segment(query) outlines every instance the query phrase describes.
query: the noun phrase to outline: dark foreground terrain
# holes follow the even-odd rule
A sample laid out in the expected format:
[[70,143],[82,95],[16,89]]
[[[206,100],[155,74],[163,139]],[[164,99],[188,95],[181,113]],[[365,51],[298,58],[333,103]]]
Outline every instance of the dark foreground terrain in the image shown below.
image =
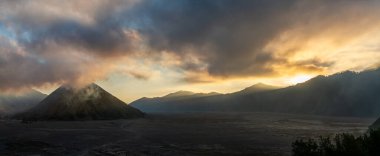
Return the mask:
[[0,155],[116,155],[248,155],[291,155],[291,144],[296,138],[311,137],[322,135],[332,135],[336,133],[349,132],[357,135],[365,132],[370,124],[374,122],[375,118],[353,118],[331,117],[308,116],[281,114],[264,113],[174,113],[170,114],[149,114],[143,119],[105,121],[83,121],[67,122],[63,121],[23,123],[19,121],[0,120]]

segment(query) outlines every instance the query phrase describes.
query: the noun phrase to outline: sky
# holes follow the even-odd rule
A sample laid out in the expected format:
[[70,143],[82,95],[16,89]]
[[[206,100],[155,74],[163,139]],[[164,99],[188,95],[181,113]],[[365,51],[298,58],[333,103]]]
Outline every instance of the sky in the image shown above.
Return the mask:
[[225,93],[237,91],[259,82],[280,86],[287,86],[299,83],[318,75],[327,75],[348,70],[359,71],[380,67],[380,1],[370,0],[321,0],[315,1],[293,0],[117,0],[108,1],[104,0],[79,1],[75,0],[2,0],[0,4],[0,92],[15,92],[32,88],[48,93],[62,85],[82,86],[94,82],[126,102],[130,102],[139,98],[160,96],[179,90],[187,90],[197,92],[218,92]]

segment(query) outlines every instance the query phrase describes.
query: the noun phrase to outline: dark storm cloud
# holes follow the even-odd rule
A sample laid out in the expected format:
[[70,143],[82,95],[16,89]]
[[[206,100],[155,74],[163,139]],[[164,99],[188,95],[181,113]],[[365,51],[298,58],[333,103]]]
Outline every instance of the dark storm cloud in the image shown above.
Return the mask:
[[[105,57],[114,55],[122,52],[125,53],[129,52],[134,49],[133,44],[134,40],[133,35],[133,30],[129,28],[126,24],[128,21],[127,17],[123,17],[120,12],[124,12],[116,10],[118,7],[110,3],[97,9],[97,11],[93,13],[93,17],[91,17],[91,23],[86,23],[81,19],[71,18],[60,15],[50,17],[38,16],[41,14],[35,15],[30,15],[26,13],[16,15],[16,16],[4,21],[8,23],[17,31],[17,39],[24,47],[30,51],[39,52],[45,51],[50,44],[57,44],[95,53]],[[126,10],[129,3],[122,3],[118,1],[113,2],[124,6]],[[82,8],[73,8],[77,10]],[[48,11],[43,13],[50,13]]]
[[31,39],[22,39],[23,43],[28,46],[26,48],[41,50],[43,51],[46,45],[43,44],[48,44],[52,42],[59,44],[66,45],[71,47],[82,48],[88,51],[96,53],[100,55],[110,56],[114,53],[120,53],[120,51],[127,52],[131,50],[133,46],[129,38],[125,34],[125,30],[118,25],[107,25],[85,26],[79,23],[71,21],[60,21],[59,23],[55,23],[51,25],[46,28],[36,28],[41,30],[34,31],[30,32]]
[[[57,69],[49,69],[54,67],[44,64],[39,63],[38,59],[27,56],[14,45],[8,41],[3,38],[0,38],[1,51],[0,60],[1,64],[0,73],[1,73],[0,80],[1,81],[0,86],[1,89],[17,88],[30,87],[29,85],[34,84],[39,85],[43,83],[51,81],[53,79],[56,81],[60,79],[55,76],[55,74],[49,73]],[[66,73],[57,73],[60,74],[68,74]],[[41,69],[43,71],[37,71]],[[72,73],[67,75],[73,75]],[[58,77],[61,75],[57,75]]]
[[276,60],[272,55],[262,50],[266,43],[280,32],[288,27],[290,19],[285,15],[292,10],[295,1],[260,1],[241,1],[221,0],[217,1],[209,0],[185,0],[181,1],[173,1],[169,3],[166,1],[147,1],[140,6],[139,10],[145,19],[140,20],[142,27],[141,33],[148,36],[148,42],[150,46],[159,50],[170,50],[180,53],[189,49],[193,49],[194,53],[204,56],[203,60],[209,64],[208,72],[213,75],[225,76],[232,75],[246,76],[260,74],[267,74],[273,71],[265,66]]

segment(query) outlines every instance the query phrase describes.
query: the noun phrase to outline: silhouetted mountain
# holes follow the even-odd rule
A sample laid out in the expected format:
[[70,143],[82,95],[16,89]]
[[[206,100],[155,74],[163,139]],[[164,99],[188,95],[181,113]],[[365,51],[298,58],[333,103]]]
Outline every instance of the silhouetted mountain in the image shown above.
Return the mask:
[[46,95],[35,90],[31,90],[21,93],[12,94],[10,93],[6,93],[0,94],[0,116],[3,115],[7,115],[22,112],[35,106],[44,98],[46,97]]
[[255,110],[259,108],[262,111],[271,111],[291,113],[313,114],[328,115],[351,116],[376,116],[380,115],[380,69],[376,70],[371,70],[358,73],[349,71],[328,76],[318,76],[304,83],[267,93],[268,94],[246,96],[240,107],[252,108],[250,110]]
[[131,104],[143,110],[156,111],[242,111],[275,112],[305,114],[330,115],[347,116],[380,116],[380,69],[364,71],[359,73],[349,71],[335,74],[330,76],[318,76],[306,82],[285,88],[256,92],[246,93],[250,89],[246,89],[236,93],[189,99],[174,102],[160,101],[155,101],[148,105],[142,100],[137,100]]
[[174,99],[187,98],[200,97],[216,95],[220,95],[221,94],[216,92],[204,93],[196,93],[188,91],[179,91],[177,92],[171,93],[167,95],[163,96],[163,98]]
[[[150,112],[161,111],[159,112],[174,111],[204,111],[217,110],[215,109],[221,110],[225,109],[223,104],[225,100],[231,99],[232,97],[245,95],[255,93],[263,92],[271,90],[278,89],[279,87],[267,85],[262,83],[259,83],[238,92],[230,94],[222,94],[214,92],[208,93],[196,93],[185,91],[181,91],[174,93],[169,94],[163,97],[149,98],[144,97],[131,103],[131,105],[142,110]],[[219,104],[216,107],[210,106],[210,104]],[[172,96],[176,94],[178,96]]]
[[23,113],[19,114],[14,117],[21,118],[25,120],[87,120],[110,119],[116,119],[129,118],[142,117],[144,114],[140,111],[126,104],[112,95],[95,84],[92,84],[80,89],[75,89],[70,87],[63,86],[57,89],[48,96],[36,106],[29,110]]
[[180,104],[180,103],[193,101],[200,98],[208,97],[212,96],[223,95],[221,94],[216,92],[204,93],[196,93],[188,91],[177,91],[179,92],[171,93],[162,97],[148,98],[145,97],[137,100],[130,104],[130,105],[142,110],[147,111],[169,111],[164,108],[163,109],[163,110],[155,107],[160,107],[162,104],[167,105],[173,105],[165,108],[174,107],[176,107],[176,104]]

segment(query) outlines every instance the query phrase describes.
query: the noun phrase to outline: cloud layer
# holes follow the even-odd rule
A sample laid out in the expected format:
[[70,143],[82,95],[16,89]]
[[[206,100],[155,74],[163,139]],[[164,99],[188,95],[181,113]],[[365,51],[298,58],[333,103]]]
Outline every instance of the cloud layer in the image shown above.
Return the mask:
[[133,68],[123,68],[128,64],[138,61],[144,61],[171,69],[183,75],[183,80],[190,82],[207,82],[222,79],[242,77],[272,77],[302,73],[323,74],[350,69],[364,69],[379,64],[378,47],[380,30],[379,1],[315,1],[269,0],[236,1],[226,0],[180,0],[176,1],[160,0],[117,0],[109,2],[99,0],[87,1],[52,1],[48,0],[22,1],[0,1],[0,89],[13,89],[57,83],[75,83],[80,84],[105,78],[115,72],[126,73],[132,77],[148,80],[150,75]]

